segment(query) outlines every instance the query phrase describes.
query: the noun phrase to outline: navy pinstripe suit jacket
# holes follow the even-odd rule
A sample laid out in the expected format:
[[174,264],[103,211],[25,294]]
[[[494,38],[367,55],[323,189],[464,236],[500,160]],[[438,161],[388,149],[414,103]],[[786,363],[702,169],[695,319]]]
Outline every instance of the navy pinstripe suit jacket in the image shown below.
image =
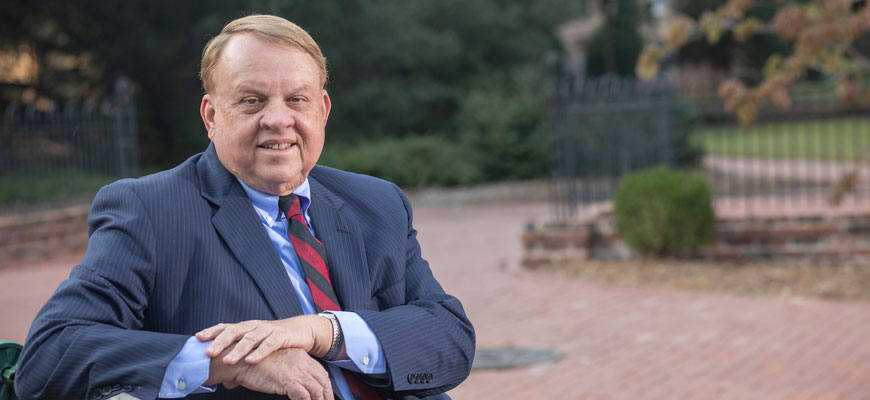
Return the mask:
[[[220,164],[212,145],[205,152],[194,156],[174,169],[137,179],[124,179],[103,188],[94,200],[89,219],[89,247],[80,265],[76,266],[38,314],[28,334],[14,385],[22,398],[106,398],[125,391],[138,398],[157,398],[165,369],[191,334],[217,323],[259,319],[282,319],[303,313],[279,257],[238,181]],[[474,351],[474,331],[458,300],[444,292],[421,257],[407,199],[395,185],[379,179],[316,166],[309,175],[313,201],[309,212],[316,232],[325,245],[333,286],[344,309],[357,312],[371,327],[385,350],[389,379],[381,391],[393,398],[414,398],[436,395],[457,385],[469,374]],[[271,398],[242,388],[230,391],[220,388],[211,398]],[[414,383],[410,376],[431,374],[431,383]]]

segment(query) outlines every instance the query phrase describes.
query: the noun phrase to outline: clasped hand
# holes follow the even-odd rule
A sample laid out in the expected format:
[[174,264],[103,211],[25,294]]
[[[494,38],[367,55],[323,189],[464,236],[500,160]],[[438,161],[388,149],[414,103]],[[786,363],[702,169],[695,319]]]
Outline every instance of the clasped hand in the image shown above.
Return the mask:
[[[312,315],[305,315],[277,321],[246,321],[234,324],[219,324],[196,333],[196,338],[201,341],[213,340],[206,350],[206,355],[212,358],[209,378],[206,384],[210,385],[221,383],[228,388],[242,386],[255,391],[284,395],[294,399],[332,399],[333,395],[328,375],[322,365],[311,356],[321,357],[327,353],[332,342],[331,323],[325,318]],[[239,363],[243,358],[245,363]]]

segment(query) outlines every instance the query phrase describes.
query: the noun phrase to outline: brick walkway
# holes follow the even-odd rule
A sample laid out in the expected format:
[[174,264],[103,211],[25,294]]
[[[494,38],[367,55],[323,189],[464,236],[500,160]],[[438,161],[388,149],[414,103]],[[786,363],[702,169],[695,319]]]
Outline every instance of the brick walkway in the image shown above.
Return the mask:
[[[495,205],[417,206],[416,220],[424,255],[447,290],[461,298],[478,331],[478,347],[514,346],[548,348],[564,353],[564,358],[556,363],[512,370],[474,371],[467,381],[450,393],[455,400],[501,399],[870,399],[870,303],[784,298],[766,298],[599,285],[519,268],[521,231],[528,220],[547,216],[546,204],[503,203]],[[79,255],[0,271],[0,338],[22,341],[33,315],[78,259]]]
[[513,370],[491,371],[475,370],[466,382],[449,393],[457,399],[870,399],[870,303],[784,298],[743,297],[719,294],[599,285],[518,268],[521,251],[519,237],[526,220],[547,216],[546,204],[516,205],[431,207],[418,208],[416,218],[423,250],[446,289],[461,298],[478,332],[478,348],[510,346],[551,348],[565,354],[558,363]]

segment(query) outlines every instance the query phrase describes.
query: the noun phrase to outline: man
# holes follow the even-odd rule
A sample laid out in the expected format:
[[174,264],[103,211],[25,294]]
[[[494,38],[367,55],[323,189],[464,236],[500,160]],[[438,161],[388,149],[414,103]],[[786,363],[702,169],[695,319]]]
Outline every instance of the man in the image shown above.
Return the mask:
[[469,374],[474,348],[474,331],[457,299],[444,293],[420,254],[407,199],[394,184],[316,165],[324,143],[324,130],[332,102],[324,88],[327,68],[318,46],[303,29],[280,17],[256,15],[232,21],[204,48],[201,75],[205,91],[200,111],[212,145],[174,169],[137,179],[125,179],[104,187],[95,198],[89,219],[89,246],[81,264],[75,267],[37,316],[27,338],[15,384],[21,398],[111,398],[119,395],[140,398],[200,396],[215,398],[373,398],[447,397],[441,393],[457,385]]

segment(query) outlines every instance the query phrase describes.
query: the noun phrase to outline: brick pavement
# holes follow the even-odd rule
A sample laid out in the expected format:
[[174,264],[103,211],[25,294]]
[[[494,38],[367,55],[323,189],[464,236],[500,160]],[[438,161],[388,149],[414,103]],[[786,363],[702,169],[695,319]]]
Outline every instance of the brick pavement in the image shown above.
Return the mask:
[[495,371],[474,370],[467,381],[449,393],[457,399],[870,399],[870,302],[828,301],[787,297],[769,298],[596,284],[517,267],[521,254],[519,236],[528,219],[546,217],[546,204],[518,204],[420,207],[415,215],[424,256],[428,258],[436,275],[446,289],[460,297],[478,332],[478,347],[541,347],[561,351],[565,357],[556,363],[520,369]]
[[[546,217],[546,203],[502,203],[493,205],[419,205],[416,210],[416,221],[424,254],[444,287],[461,298],[478,331],[478,347],[518,346],[551,348],[564,354],[562,361],[520,369],[493,371],[475,370],[466,382],[449,393],[455,399],[831,399],[870,399],[870,302],[825,301],[796,298],[765,298],[594,284],[519,268],[521,231],[528,219]],[[22,341],[35,312],[81,256],[75,255],[0,271],[0,338]]]

